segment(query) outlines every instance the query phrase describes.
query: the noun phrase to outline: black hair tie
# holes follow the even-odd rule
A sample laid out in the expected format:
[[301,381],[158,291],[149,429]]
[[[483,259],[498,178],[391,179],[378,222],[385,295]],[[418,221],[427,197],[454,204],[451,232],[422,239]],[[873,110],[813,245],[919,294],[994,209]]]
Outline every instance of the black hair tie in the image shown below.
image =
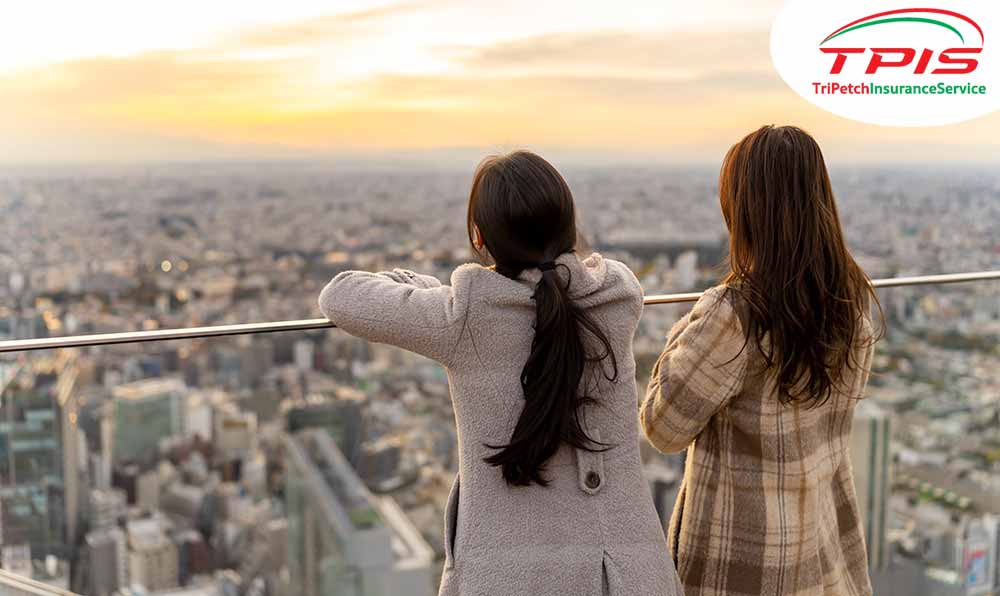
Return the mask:
[[556,263],[552,260],[551,260],[540,263],[537,268],[543,272],[548,271],[555,269]]

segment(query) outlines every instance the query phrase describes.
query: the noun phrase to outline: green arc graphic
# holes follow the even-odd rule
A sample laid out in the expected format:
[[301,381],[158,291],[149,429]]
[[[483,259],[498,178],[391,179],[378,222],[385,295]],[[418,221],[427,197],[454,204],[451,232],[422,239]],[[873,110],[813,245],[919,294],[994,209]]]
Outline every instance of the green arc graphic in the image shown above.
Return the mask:
[[958,29],[944,22],[934,19],[919,17],[895,17],[884,19],[865,22],[846,29],[830,36],[821,43],[822,45],[835,38],[846,33],[859,29],[876,25],[891,23],[906,22],[916,22],[936,25],[947,29],[956,34],[961,40],[964,45],[964,38]]

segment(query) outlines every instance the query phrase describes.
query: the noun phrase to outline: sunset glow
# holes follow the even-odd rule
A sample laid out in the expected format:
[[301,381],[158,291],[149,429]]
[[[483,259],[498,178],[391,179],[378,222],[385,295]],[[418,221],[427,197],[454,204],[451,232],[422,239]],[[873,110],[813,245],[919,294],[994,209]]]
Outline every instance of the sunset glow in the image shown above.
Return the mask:
[[658,160],[711,161],[740,135],[763,122],[793,122],[810,128],[836,156],[902,161],[947,158],[955,151],[971,152],[991,145],[1000,131],[1000,117],[995,115],[962,125],[935,129],[888,129],[854,123],[829,115],[799,99],[773,72],[768,53],[768,27],[781,2],[721,0],[682,4],[673,1],[488,3],[451,0],[360,2],[142,3],[114,1],[99,4],[46,1],[7,10],[0,47],[0,162],[296,157],[348,152],[410,151],[523,145]]

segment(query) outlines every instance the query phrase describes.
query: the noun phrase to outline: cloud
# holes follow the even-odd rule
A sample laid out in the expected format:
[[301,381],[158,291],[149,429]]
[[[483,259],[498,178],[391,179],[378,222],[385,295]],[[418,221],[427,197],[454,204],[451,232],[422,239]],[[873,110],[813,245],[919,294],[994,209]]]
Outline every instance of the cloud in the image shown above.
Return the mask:
[[[421,150],[434,148],[526,145],[693,160],[714,160],[742,134],[766,122],[802,124],[847,156],[878,152],[878,147],[927,147],[922,153],[910,152],[908,159],[930,154],[947,139],[959,136],[970,146],[991,145],[1000,129],[1000,115],[946,129],[888,129],[849,122],[826,113],[793,94],[770,67],[767,31],[588,31],[544,34],[479,46],[448,44],[426,48],[446,67],[418,74],[382,69],[348,76],[327,71],[352,57],[354,39],[377,43],[381,24],[421,9],[423,4],[409,3],[386,8],[243,30],[202,48],[70,61],[0,78],[0,161],[44,160],[56,154],[65,159],[178,157],[189,146],[193,155],[297,155],[341,151]],[[270,52],[290,48],[305,48],[302,52]]]
[[230,48],[257,49],[321,45],[342,42],[344,37],[368,34],[377,34],[380,27],[384,27],[387,20],[399,18],[426,8],[432,4],[431,2],[412,1],[392,4],[369,9],[305,19],[290,23],[259,26],[239,31],[223,39],[221,47]]
[[357,83],[375,99],[397,106],[559,106],[559,110],[568,104],[626,108],[644,107],[708,99],[784,92],[785,86],[771,68],[765,30],[737,34],[716,32],[593,32],[549,34],[484,46],[439,46],[435,51],[453,61],[458,67],[449,73],[429,75],[382,74]]
[[176,52],[156,52],[128,58],[99,58],[75,61],[37,70],[22,76],[0,79],[0,132],[7,134],[26,128],[38,136],[49,136],[57,145],[61,130],[67,138],[84,131],[130,132],[173,136],[191,134],[210,139],[223,128],[242,125],[249,118],[259,118],[281,107],[283,98],[297,89],[293,74],[302,62],[286,60],[256,61],[234,61]]
[[540,70],[583,70],[588,73],[612,71],[670,75],[716,70],[733,72],[770,70],[767,31],[664,31],[635,32],[623,31],[608,31],[548,34],[504,42],[485,47],[463,46],[442,46],[439,51],[457,58],[471,70],[514,72],[536,72]]
[[537,109],[560,109],[568,105],[601,107],[636,108],[654,108],[661,105],[723,98],[727,94],[741,94],[758,95],[783,91],[779,78],[768,73],[714,72],[680,76],[576,75],[464,75],[384,75],[359,83],[382,103],[397,106],[533,106]]

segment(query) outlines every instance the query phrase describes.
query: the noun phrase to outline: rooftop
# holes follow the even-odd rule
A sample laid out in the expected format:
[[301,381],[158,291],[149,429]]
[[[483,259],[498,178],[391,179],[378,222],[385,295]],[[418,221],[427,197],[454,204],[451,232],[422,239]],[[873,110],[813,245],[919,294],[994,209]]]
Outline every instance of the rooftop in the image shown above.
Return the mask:
[[171,393],[183,394],[185,390],[184,382],[180,379],[167,377],[168,378],[153,378],[136,381],[120,385],[114,388],[113,393],[114,397],[118,399],[125,399],[135,401]]

